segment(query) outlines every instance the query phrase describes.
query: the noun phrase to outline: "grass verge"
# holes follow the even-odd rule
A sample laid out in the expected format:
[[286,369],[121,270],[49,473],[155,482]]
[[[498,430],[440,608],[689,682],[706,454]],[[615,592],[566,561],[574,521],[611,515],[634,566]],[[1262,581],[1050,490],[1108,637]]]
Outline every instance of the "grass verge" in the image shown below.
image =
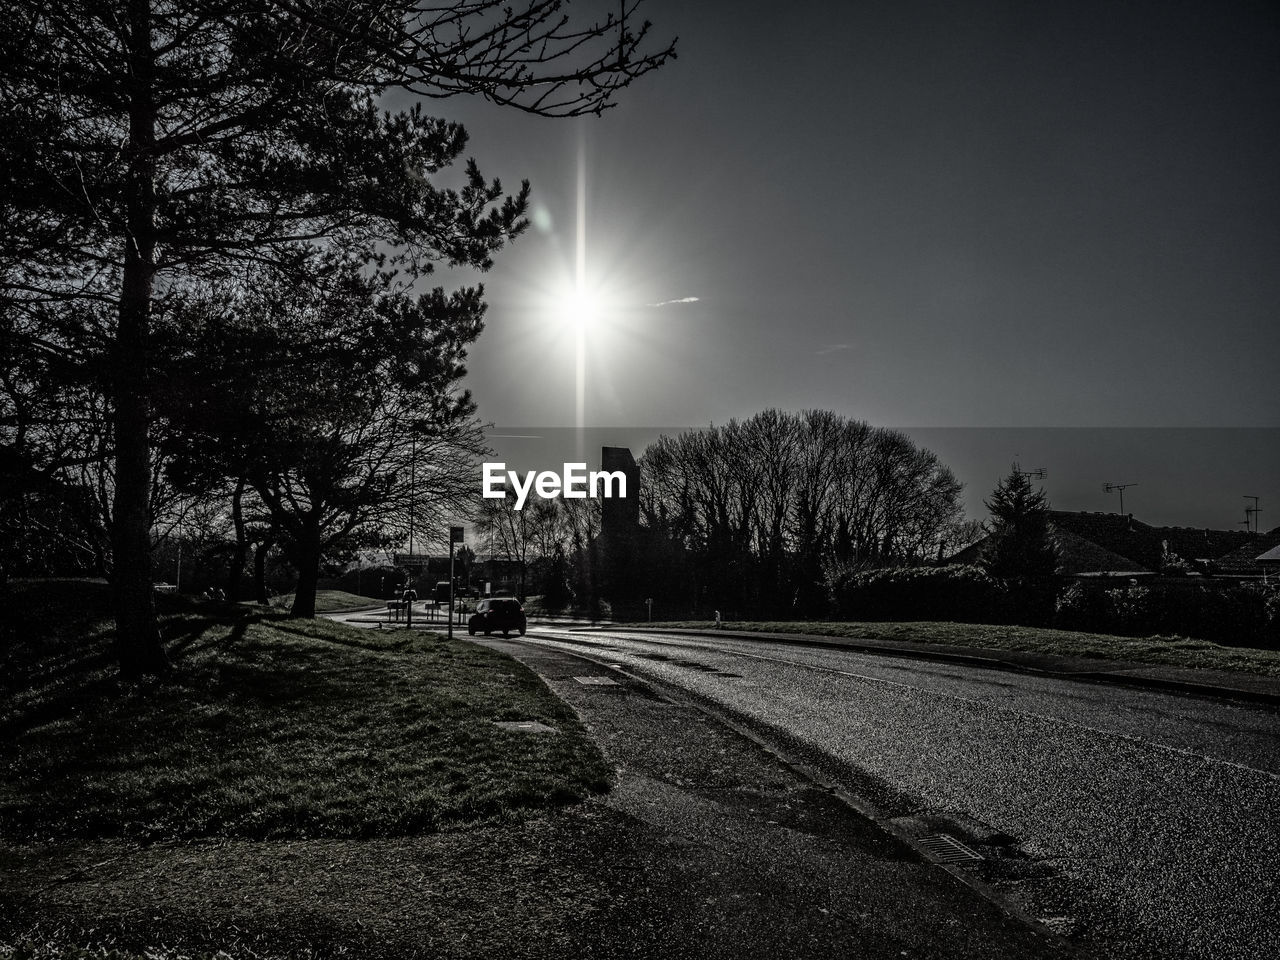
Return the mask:
[[[385,607],[386,600],[356,594],[336,589],[317,590],[315,610],[317,614],[334,613],[378,607]],[[272,598],[270,605],[273,610],[288,612],[293,604],[293,594],[281,594]]]
[[[197,610],[168,612],[161,623],[176,670],[168,681],[138,688],[117,687],[103,585],[84,585],[74,594],[62,587],[29,583],[7,587],[0,601],[9,611],[0,634],[8,690],[0,708],[0,838],[19,842],[116,837],[149,841],[203,837],[258,839],[399,836],[503,817],[519,810],[565,804],[606,789],[612,772],[571,711],[523,666],[496,652],[434,634],[358,630],[331,622],[229,612],[219,618]],[[533,736],[499,730],[492,721],[534,719],[558,728],[559,735]]]
[[542,617],[562,617],[578,619],[599,620],[609,620],[612,616],[612,605],[606,600],[601,600],[598,609],[594,610],[584,606],[570,606],[554,611],[547,610],[540,595],[526,597],[523,607],[527,615]]
[[[1139,638],[1031,627],[940,622],[820,622],[805,621],[725,622],[722,629],[756,632],[774,632],[883,641],[927,643],[961,647],[995,649],[1136,662],[1196,669],[1236,671],[1280,678],[1280,651],[1226,646],[1188,638],[1158,636]],[[653,623],[654,627],[706,629],[710,624],[706,620]]]

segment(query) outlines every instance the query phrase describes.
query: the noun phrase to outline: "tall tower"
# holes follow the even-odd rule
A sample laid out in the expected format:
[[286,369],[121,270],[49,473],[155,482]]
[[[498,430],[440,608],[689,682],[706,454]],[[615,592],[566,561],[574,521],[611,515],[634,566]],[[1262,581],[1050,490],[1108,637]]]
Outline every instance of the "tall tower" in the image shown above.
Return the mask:
[[619,609],[638,605],[643,598],[638,594],[642,586],[635,581],[639,548],[639,469],[628,447],[605,447],[601,450],[601,469],[608,472],[621,471],[626,479],[626,496],[601,499],[600,555],[601,593],[613,604],[616,616],[624,611]]
[[620,471],[625,475],[627,496],[623,498],[616,497],[601,499],[601,532],[604,537],[633,533],[639,526],[639,470],[629,448],[604,446],[601,452],[601,467],[603,471],[610,472]]

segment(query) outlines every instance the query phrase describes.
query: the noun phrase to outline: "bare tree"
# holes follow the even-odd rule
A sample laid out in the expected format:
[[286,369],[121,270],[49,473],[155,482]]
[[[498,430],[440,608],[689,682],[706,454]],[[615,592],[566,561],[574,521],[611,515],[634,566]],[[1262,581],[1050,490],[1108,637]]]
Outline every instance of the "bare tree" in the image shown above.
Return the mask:
[[571,501],[534,498],[521,509],[516,509],[514,496],[507,496],[502,499],[482,499],[477,515],[477,531],[483,537],[487,537],[492,546],[493,558],[500,556],[508,563],[515,565],[518,571],[517,594],[522,597],[526,595],[530,568],[535,562],[552,557],[558,545],[563,546],[569,530],[563,505]]
[[782,612],[814,608],[828,568],[855,563],[921,562],[934,556],[944,534],[959,517],[960,484],[930,451],[917,448],[905,435],[819,411],[790,414],[771,410],[743,421],[658,440],[644,453],[642,511],[646,524],[680,541],[696,558],[697,591],[742,608]]

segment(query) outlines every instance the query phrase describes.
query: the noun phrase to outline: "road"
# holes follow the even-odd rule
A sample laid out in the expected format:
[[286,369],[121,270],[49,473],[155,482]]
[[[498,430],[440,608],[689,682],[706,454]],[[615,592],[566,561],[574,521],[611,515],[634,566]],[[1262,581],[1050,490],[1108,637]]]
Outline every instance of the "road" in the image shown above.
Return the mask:
[[999,895],[1095,952],[1111,957],[1273,960],[1280,951],[1280,712],[1194,697],[769,642],[622,632],[567,633],[534,627],[524,642],[576,652],[679,690],[736,720],[833,780],[885,825],[911,835],[945,831],[971,845],[987,858],[976,870]]

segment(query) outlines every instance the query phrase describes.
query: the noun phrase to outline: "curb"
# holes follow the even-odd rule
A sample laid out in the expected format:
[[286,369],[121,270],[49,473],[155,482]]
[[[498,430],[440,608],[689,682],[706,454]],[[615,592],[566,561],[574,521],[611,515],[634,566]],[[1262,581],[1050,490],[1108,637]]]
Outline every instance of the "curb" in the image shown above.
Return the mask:
[[1190,681],[1182,681],[1159,677],[1103,672],[1091,673],[1061,674],[1062,678],[1170,692],[1178,692],[1199,696],[1269,706],[1280,706],[1280,692],[1247,689]]
[[830,638],[808,635],[725,630],[710,630],[610,626],[581,628],[572,632],[608,630],[616,632],[652,633],[776,642],[789,645],[848,650],[872,655],[955,664],[983,669],[998,670],[1084,682],[1104,683],[1113,685],[1172,692],[1272,706],[1280,706],[1280,691],[1254,690],[1204,682],[1179,680],[1136,673],[1103,670],[1089,671],[1057,670],[1001,658],[941,649],[902,649],[856,639]]

